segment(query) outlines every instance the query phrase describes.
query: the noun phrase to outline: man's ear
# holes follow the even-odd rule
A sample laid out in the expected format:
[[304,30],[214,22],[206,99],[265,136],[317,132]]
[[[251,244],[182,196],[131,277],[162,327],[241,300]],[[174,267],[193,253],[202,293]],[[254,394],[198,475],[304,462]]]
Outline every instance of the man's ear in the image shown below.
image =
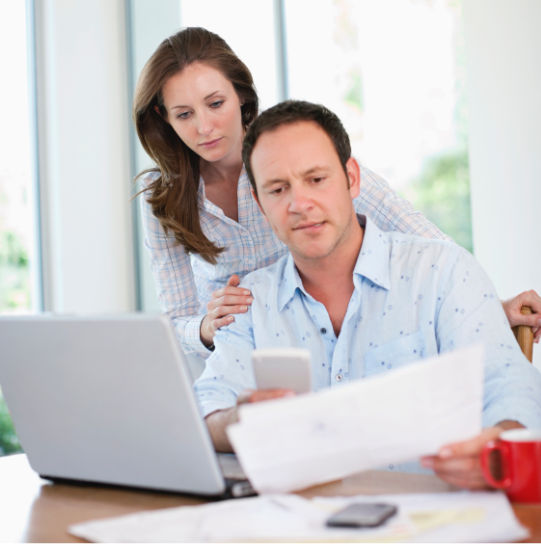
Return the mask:
[[346,163],[346,170],[348,178],[349,187],[349,191],[352,199],[356,198],[360,193],[360,186],[361,180],[360,167],[358,163],[354,157],[350,157]]

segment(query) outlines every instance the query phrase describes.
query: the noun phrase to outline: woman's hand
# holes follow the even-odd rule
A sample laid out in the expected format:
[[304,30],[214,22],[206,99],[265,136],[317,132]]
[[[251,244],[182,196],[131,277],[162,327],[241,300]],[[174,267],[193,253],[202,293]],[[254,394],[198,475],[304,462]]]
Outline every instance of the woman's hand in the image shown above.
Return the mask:
[[233,322],[234,318],[233,314],[246,312],[253,299],[251,292],[247,289],[237,287],[240,283],[240,279],[238,275],[234,274],[228,280],[226,286],[217,290],[213,293],[210,301],[207,305],[207,315],[202,319],[200,330],[200,337],[204,345],[211,348],[213,341],[216,330]]
[[[503,308],[512,327],[519,325],[525,325],[533,328],[534,338],[535,343],[539,343],[541,336],[541,298],[536,291],[530,290],[521,293],[513,298],[502,302]],[[533,314],[529,315],[525,315],[521,314],[521,310],[522,306],[527,306],[531,307]]]

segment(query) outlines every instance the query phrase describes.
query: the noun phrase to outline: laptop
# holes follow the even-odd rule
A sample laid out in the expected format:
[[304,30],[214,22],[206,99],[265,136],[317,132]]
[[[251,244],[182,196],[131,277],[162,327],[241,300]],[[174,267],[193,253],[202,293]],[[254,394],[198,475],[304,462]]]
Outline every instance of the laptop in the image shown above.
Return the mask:
[[103,316],[53,316],[49,315],[0,317],[0,385],[22,447],[33,469],[45,479],[108,484],[221,498],[253,495],[254,491],[247,480],[240,478],[238,467],[229,455],[224,462],[238,477],[229,479],[224,476],[194,394],[186,360],[177,340],[170,320],[166,316],[145,314],[127,314]]

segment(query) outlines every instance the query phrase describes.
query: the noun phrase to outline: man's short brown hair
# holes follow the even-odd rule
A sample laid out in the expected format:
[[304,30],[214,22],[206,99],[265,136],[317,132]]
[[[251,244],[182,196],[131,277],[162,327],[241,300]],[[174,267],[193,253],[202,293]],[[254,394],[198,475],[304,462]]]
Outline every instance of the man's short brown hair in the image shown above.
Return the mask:
[[252,122],[248,129],[243,142],[242,157],[252,187],[257,195],[257,190],[254,176],[251,166],[251,155],[260,136],[266,132],[270,132],[284,125],[300,122],[314,122],[322,128],[331,140],[344,170],[347,175],[346,164],[351,155],[351,147],[349,138],[339,118],[325,106],[298,100],[286,100],[266,110]]

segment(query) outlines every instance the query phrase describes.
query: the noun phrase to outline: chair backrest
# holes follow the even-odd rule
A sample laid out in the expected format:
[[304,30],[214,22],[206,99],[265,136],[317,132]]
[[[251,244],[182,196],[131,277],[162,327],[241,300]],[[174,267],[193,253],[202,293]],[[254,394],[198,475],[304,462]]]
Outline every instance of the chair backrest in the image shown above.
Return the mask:
[[[512,328],[513,332],[522,351],[528,360],[532,363],[533,355],[533,333],[532,328],[524,325],[520,325]],[[528,315],[532,313],[532,309],[528,306],[523,306],[521,310],[521,314]]]

